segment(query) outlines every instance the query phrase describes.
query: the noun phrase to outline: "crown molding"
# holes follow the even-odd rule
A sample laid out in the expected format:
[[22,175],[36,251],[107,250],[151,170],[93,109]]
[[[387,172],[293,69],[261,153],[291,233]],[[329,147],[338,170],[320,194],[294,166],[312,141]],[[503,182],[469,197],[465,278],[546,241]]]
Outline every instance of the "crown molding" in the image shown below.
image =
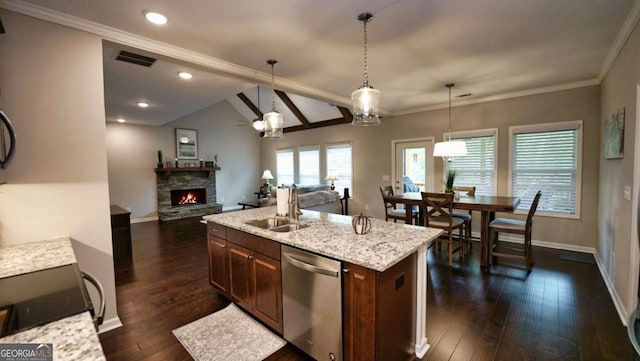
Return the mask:
[[[508,99],[554,92],[592,86],[600,84],[598,78],[570,83],[562,84],[539,88],[500,94],[472,99],[453,101],[451,106],[455,107],[475,104],[488,102]],[[395,112],[395,116],[411,114],[415,113],[448,108],[448,103],[428,106],[412,108]]]
[[604,62],[598,77],[598,82],[601,83],[604,79],[618,56],[624,47],[624,46],[640,19],[640,0],[636,0],[622,26]]
[[[0,0],[0,7],[12,11],[96,35],[106,40],[195,64],[219,73],[265,85],[271,85],[271,74],[264,73],[259,71],[176,46],[134,34],[101,24],[20,0]],[[331,104],[350,106],[351,102],[350,98],[345,97],[300,83],[275,76],[275,82],[281,90],[327,102]],[[390,112],[381,110],[382,115],[389,115]]]

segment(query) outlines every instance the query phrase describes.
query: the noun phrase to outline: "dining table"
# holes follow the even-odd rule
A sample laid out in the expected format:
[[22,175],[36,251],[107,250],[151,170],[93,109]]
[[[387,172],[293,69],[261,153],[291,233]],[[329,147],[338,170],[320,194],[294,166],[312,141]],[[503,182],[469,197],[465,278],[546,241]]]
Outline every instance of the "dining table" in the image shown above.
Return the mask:
[[[495,217],[495,212],[501,212],[512,213],[516,210],[520,203],[520,197],[479,195],[471,196],[462,195],[459,197],[455,197],[453,203],[453,208],[459,210],[479,211],[481,215],[481,266],[485,267],[489,266],[489,249],[490,245],[489,234],[489,224]],[[408,192],[404,193],[385,197],[385,201],[394,204],[403,204],[406,210],[405,223],[412,224],[413,216],[413,206],[418,206],[419,212],[419,222],[424,223],[425,204],[420,192]]]

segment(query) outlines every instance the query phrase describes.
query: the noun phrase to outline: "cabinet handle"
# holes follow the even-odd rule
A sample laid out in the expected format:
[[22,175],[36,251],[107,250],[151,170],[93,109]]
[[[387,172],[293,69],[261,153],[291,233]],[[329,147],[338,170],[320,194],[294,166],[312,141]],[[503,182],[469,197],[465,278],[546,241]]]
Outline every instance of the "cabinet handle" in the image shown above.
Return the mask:
[[252,255],[248,255],[247,258],[247,259],[252,260],[253,258],[253,256]]

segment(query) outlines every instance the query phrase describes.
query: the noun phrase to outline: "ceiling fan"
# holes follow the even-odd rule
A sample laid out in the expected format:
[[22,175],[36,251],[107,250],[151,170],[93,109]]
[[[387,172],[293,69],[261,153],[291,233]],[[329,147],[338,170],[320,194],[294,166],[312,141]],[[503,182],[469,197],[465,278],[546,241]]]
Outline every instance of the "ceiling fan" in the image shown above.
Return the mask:
[[[265,127],[264,122],[261,118],[257,117],[253,119],[248,121],[242,120],[237,120],[243,124],[238,124],[238,126],[242,126],[251,125],[255,130],[260,131],[264,131]],[[260,109],[260,89],[258,84],[257,89],[257,93],[258,91],[257,98],[258,96],[257,107],[259,111]]]

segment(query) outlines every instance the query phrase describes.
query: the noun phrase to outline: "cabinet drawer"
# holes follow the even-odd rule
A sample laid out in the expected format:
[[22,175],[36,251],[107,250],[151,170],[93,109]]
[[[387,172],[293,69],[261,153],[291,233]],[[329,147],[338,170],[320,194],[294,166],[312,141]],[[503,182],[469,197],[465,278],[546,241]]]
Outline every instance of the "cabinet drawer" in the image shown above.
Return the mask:
[[223,239],[227,239],[227,229],[226,227],[216,223],[209,221],[207,224],[208,234]]
[[280,244],[274,241],[233,229],[230,228],[226,230],[227,236],[227,240],[236,244],[250,249],[254,251],[277,260],[280,260]]

